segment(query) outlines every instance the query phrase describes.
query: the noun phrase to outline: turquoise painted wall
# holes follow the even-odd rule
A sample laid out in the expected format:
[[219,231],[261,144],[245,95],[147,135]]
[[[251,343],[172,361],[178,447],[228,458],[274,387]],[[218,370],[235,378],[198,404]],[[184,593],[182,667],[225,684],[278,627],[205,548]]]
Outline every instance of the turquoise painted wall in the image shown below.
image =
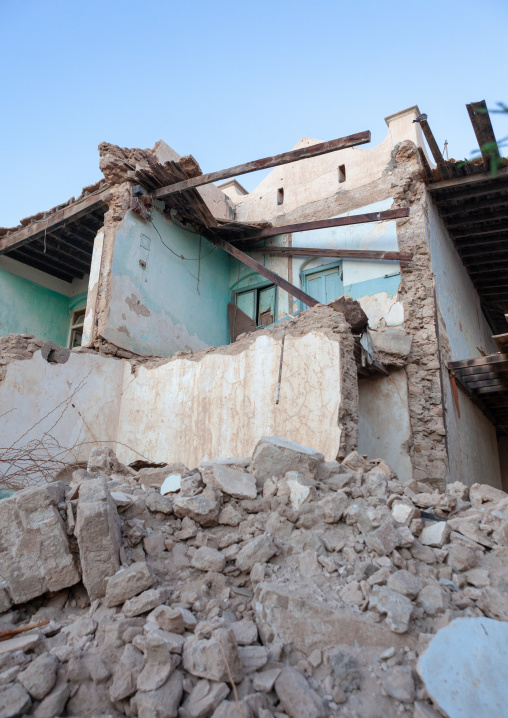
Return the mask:
[[103,336],[118,346],[142,355],[172,356],[176,351],[198,350],[210,346],[229,344],[229,332],[227,310],[229,298],[228,269],[228,254],[201,238],[201,263],[198,262],[200,243],[199,236],[185,230],[169,220],[159,211],[153,210],[152,222],[142,220],[130,211],[116,231],[114,245],[110,308],[107,323]]
[[44,340],[52,340],[63,346],[67,345],[70,322],[69,305],[68,297],[11,273],[0,267],[0,335],[5,336],[12,333],[27,333]]

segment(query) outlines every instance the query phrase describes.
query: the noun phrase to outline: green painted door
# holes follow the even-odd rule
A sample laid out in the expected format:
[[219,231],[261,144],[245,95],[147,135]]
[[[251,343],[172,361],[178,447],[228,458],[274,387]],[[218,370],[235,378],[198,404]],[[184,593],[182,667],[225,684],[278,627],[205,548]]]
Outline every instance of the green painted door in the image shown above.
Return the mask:
[[318,271],[310,273],[305,276],[305,291],[311,296],[321,303],[328,304],[343,295],[341,276],[341,265],[329,269],[322,269]]

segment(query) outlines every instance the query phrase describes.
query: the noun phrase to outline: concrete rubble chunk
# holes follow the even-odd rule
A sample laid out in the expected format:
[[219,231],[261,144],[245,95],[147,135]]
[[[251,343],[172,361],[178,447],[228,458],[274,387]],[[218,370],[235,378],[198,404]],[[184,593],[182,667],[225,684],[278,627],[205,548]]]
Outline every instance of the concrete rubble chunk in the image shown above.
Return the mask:
[[58,716],[62,715],[66,704],[70,696],[70,687],[68,683],[64,683],[55,687],[50,694],[47,695],[34,711],[35,718],[55,718]]
[[[256,622],[264,645],[270,644],[276,637],[284,643],[289,643],[308,656],[313,650],[335,645],[366,646],[407,645],[407,638],[397,638],[384,624],[370,622],[348,609],[319,600],[314,593],[307,593],[297,584],[280,585],[273,583],[261,583],[256,587],[253,604],[256,616]],[[390,592],[403,603],[406,608],[404,615],[408,621],[413,603],[407,598],[395,592]]]
[[265,563],[276,554],[277,550],[275,545],[270,537],[266,534],[262,534],[245,545],[240,551],[236,560],[236,564],[240,571],[249,572],[256,563]]
[[103,471],[108,474],[121,471],[123,466],[118,460],[113,450],[108,447],[94,447],[89,456],[87,467],[87,472],[94,473],[98,471]]
[[214,497],[206,496],[204,491],[201,495],[189,497],[180,497],[175,500],[173,506],[173,510],[175,515],[180,518],[189,517],[202,526],[207,527],[215,525],[218,519],[220,508],[220,502]]
[[183,692],[183,674],[178,670],[174,670],[165,683],[157,689],[148,692],[138,691],[133,701],[136,707],[138,718],[176,718],[178,714],[178,709]]
[[452,544],[448,550],[447,563],[454,571],[459,572],[467,571],[470,569],[475,567],[477,563],[477,558],[475,552],[469,547],[458,544]]
[[183,668],[193,675],[213,681],[224,682],[229,680],[228,665],[234,681],[239,682],[243,676],[236,640],[232,631],[226,628],[217,628],[209,639],[192,636],[185,641],[183,652]]
[[402,634],[408,630],[409,622],[412,613],[413,605],[410,599],[398,592],[388,588],[375,586],[373,589],[369,602],[369,608],[373,608],[382,614],[386,614],[386,623],[392,632]]
[[269,653],[267,648],[264,646],[255,646],[239,646],[238,651],[241,661],[242,668],[245,675],[248,675],[264,667],[268,662]]
[[469,498],[473,506],[477,507],[480,506],[484,503],[491,502],[498,502],[508,498],[508,494],[501,490],[486,484],[474,483],[469,490]]
[[160,495],[165,496],[180,491],[182,482],[182,478],[180,474],[171,474],[165,478],[160,488]]
[[191,562],[192,566],[202,571],[207,571],[222,572],[226,564],[226,559],[223,553],[217,550],[207,546],[202,546],[195,552]]
[[457,618],[436,633],[418,662],[417,670],[430,697],[445,715],[463,718],[479,718],[479,716],[500,716],[505,714],[508,701],[508,684],[505,678],[508,661],[508,625],[491,619],[473,617],[475,618]]
[[274,668],[258,672],[252,677],[253,686],[256,691],[267,693],[271,691],[277,678],[280,674],[282,668]]
[[119,662],[114,672],[113,681],[109,689],[109,698],[114,702],[127,698],[136,692],[137,688],[137,678],[143,667],[144,663],[143,654],[131,644],[127,644],[124,648]]
[[405,569],[394,572],[388,579],[387,584],[388,588],[404,595],[411,599],[415,598],[423,587],[421,580],[416,576],[415,576]]
[[329,714],[329,709],[327,705],[310,685],[305,677],[292,667],[286,667],[281,672],[275,682],[275,690],[279,699],[287,714],[295,718],[328,718]]
[[150,567],[145,562],[138,562],[133,564],[129,567],[121,570],[107,580],[105,600],[106,605],[111,607],[119,605],[148,589],[155,583],[156,579]]
[[125,602],[122,609],[124,614],[129,617],[139,616],[150,611],[164,603],[169,598],[169,591],[165,586],[157,589],[149,589],[130,599]]
[[368,547],[381,555],[388,555],[402,543],[399,535],[395,529],[388,523],[384,523],[378,528],[368,533],[365,540]]
[[427,614],[434,616],[445,611],[447,604],[445,594],[443,590],[439,585],[434,584],[430,584],[423,587],[419,593],[417,598],[417,602]]
[[388,695],[398,701],[405,703],[413,703],[415,695],[415,683],[412,674],[411,666],[396,666],[387,672],[383,679],[383,687]]
[[70,550],[66,528],[57,508],[58,504],[63,501],[64,486],[59,483],[41,487],[26,489],[0,501],[0,561],[2,582],[14,604],[24,603],[49,591],[56,591],[72,586],[80,581],[81,577],[73,555]]
[[107,579],[118,571],[120,564],[119,558],[120,538],[119,517],[115,503],[110,494],[105,477],[84,481],[80,484],[77,511],[75,533],[79,546],[83,577],[83,582],[91,600],[105,596],[105,584]]
[[238,645],[241,646],[247,646],[256,642],[258,635],[258,630],[255,622],[247,619],[233,622],[230,627],[234,634]]
[[217,707],[230,693],[230,689],[226,683],[220,682],[216,683],[203,679],[198,681],[183,704],[181,711],[182,718],[205,718],[211,714]]
[[148,620],[152,621],[164,631],[176,634],[183,634],[186,627],[182,610],[178,608],[174,608],[164,605],[160,605],[153,610],[148,616]]
[[297,471],[303,474],[315,475],[319,466],[324,462],[324,455],[312,449],[280,437],[269,437],[265,436],[260,439],[254,451],[252,462],[252,468],[258,488],[262,488],[265,480],[274,476],[282,477],[289,471]]
[[447,541],[450,534],[450,528],[447,523],[443,521],[429,523],[429,524],[424,527],[419,537],[419,541],[424,545],[441,548]]
[[21,684],[11,684],[4,689],[0,689],[0,715],[3,718],[16,718],[19,716],[26,716],[32,704],[29,694]]
[[214,481],[221,491],[237,499],[255,499],[257,495],[256,481],[253,475],[245,472],[240,471],[225,465],[217,463],[213,465],[213,471]]
[[55,685],[59,663],[58,659],[54,656],[43,654],[36,659],[23,671],[18,676],[18,680],[34,699],[41,700],[48,694]]

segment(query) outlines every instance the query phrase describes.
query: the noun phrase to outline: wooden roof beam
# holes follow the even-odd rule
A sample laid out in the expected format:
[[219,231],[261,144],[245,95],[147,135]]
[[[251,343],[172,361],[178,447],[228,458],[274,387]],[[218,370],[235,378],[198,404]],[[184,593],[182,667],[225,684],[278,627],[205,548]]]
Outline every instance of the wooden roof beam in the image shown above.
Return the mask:
[[249,173],[286,164],[297,161],[356,146],[370,142],[371,138],[370,130],[360,133],[294,150],[274,156],[268,157],[214,172],[191,178],[162,187],[151,192],[153,197],[161,199],[174,193]]
[[251,248],[247,251],[256,252],[277,256],[307,256],[328,257],[354,259],[363,259],[407,262],[411,260],[413,256],[411,252],[378,251],[372,250],[362,250],[315,248],[287,247],[275,246],[262,246],[260,247]]
[[485,100],[468,104],[466,106],[484,162],[485,169],[490,169],[490,162],[492,157],[499,157],[499,150],[489,115]]
[[334,218],[274,227],[270,227],[260,231],[257,235],[253,236],[240,237],[232,241],[254,242],[258,242],[271,237],[286,234],[342,226],[354,225],[364,223],[393,220],[409,216],[409,208],[399,208],[390,210]]
[[465,204],[456,205],[447,207],[446,205],[440,209],[440,214],[445,221],[450,216],[467,214],[485,209],[495,208],[501,205],[508,205],[508,192],[506,195],[492,199],[482,200]]
[[268,268],[223,239],[211,237],[207,238],[213,243],[241,262],[271,281],[294,297],[310,307],[315,306],[319,302]]

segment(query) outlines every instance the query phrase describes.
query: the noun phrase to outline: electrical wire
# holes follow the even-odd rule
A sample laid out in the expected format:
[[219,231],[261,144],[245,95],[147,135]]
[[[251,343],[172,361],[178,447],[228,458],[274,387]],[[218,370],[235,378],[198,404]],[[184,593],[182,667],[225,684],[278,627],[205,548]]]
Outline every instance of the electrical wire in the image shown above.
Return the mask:
[[[208,256],[218,248],[215,246],[205,255],[202,258],[200,250],[198,258],[190,258],[186,257],[182,254],[179,254],[166,244],[157,228],[152,219],[150,219],[150,222],[159,236],[162,243],[171,253],[183,260],[188,261],[200,261]],[[141,234],[141,236],[145,236],[148,239],[152,239],[145,234]]]

